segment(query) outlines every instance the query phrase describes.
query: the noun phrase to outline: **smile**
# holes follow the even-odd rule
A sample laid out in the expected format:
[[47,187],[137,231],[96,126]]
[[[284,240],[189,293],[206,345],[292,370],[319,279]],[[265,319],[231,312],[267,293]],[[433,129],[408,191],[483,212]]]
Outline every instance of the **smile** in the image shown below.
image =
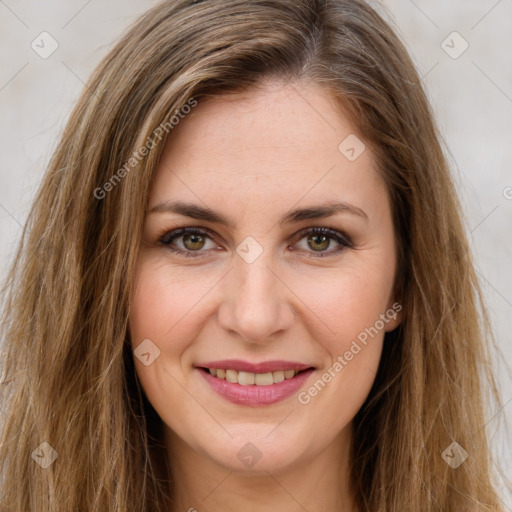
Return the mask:
[[261,386],[267,386],[280,383],[286,380],[292,379],[299,373],[306,370],[299,371],[293,370],[280,370],[272,372],[260,373],[256,373],[243,371],[239,371],[232,369],[227,369],[203,368],[203,370],[208,371],[213,376],[231,383],[237,383],[244,386],[252,385]]
[[261,363],[251,363],[239,360],[223,360],[196,365],[196,369],[213,391],[226,400],[237,405],[255,407],[270,405],[290,397],[298,392],[308,377],[314,373],[315,368],[305,364],[282,361],[272,361]]

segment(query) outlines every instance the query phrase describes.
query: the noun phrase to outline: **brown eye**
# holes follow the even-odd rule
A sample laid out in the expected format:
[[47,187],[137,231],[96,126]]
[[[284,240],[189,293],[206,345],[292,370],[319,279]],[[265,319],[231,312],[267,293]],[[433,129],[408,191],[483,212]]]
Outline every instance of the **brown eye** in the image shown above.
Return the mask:
[[310,235],[307,239],[309,247],[316,251],[324,251],[329,247],[330,243],[330,238],[327,236],[314,234],[316,235]]
[[[338,254],[348,248],[354,247],[350,237],[331,228],[322,228],[310,228],[303,231],[298,235],[300,243],[304,238],[306,241],[306,247],[299,247],[300,250],[305,252],[311,257],[325,257]],[[333,241],[338,246],[331,250],[327,250],[331,245]]]
[[187,234],[183,235],[182,234],[183,244],[187,250],[197,250],[202,248],[205,244],[205,239],[202,235],[194,234]]
[[[183,228],[168,232],[159,238],[159,242],[173,252],[182,255],[189,257],[202,256],[206,251],[206,249],[212,249],[217,247],[208,232],[199,228]],[[210,247],[208,247],[208,242],[210,242]]]

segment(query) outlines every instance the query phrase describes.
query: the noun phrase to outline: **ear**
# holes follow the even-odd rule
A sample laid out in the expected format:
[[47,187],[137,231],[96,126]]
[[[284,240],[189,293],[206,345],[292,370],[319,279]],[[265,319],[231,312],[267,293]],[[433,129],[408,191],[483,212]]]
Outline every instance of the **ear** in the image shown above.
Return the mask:
[[404,309],[401,302],[392,299],[388,304],[385,314],[386,319],[385,332],[390,332],[397,328],[401,324],[403,320],[404,313]]

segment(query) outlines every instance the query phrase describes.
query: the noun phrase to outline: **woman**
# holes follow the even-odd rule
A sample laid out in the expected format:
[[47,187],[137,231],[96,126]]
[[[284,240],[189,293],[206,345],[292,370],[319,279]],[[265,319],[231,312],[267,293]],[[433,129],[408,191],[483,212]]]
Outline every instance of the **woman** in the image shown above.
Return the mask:
[[487,390],[498,399],[488,364],[488,323],[461,220],[461,211],[421,82],[402,44],[376,11],[361,0],[177,1],[158,4],[134,25],[98,67],[73,112],[36,198],[10,279],[5,311],[4,408],[8,414],[2,434],[2,511],[119,510],[237,510],[422,511],[501,511],[493,483],[483,408]]

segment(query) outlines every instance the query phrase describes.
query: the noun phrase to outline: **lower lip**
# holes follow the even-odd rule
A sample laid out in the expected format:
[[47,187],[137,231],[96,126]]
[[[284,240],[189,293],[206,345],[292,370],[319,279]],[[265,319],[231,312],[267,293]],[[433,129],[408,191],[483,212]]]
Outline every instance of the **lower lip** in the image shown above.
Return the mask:
[[281,382],[266,386],[248,385],[241,385],[237,383],[231,383],[223,379],[220,379],[203,370],[199,369],[198,370],[215,392],[234,404],[255,407],[274,404],[287,398],[297,392],[303,384],[306,379],[315,371],[311,368],[300,373],[291,379],[287,379]]

